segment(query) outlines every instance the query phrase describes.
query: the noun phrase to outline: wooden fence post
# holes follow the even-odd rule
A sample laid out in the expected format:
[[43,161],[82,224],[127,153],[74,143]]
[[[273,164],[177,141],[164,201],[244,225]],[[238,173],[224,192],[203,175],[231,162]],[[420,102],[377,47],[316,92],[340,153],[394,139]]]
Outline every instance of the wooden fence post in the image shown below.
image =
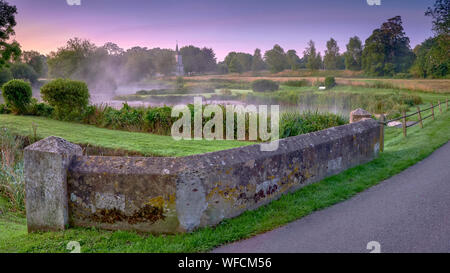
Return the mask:
[[442,111],[440,99],[439,101],[438,99],[439,109],[440,114],[442,114]]
[[435,120],[434,111],[434,107],[432,102],[431,105],[431,109],[432,119]]
[[384,150],[384,129],[385,123],[384,125],[385,119],[385,118],[384,114],[381,114],[380,117],[380,122],[382,123],[380,129],[380,151],[383,152]]
[[420,126],[423,130],[423,123],[421,113],[420,107],[418,106],[417,106],[419,121]]
[[405,138],[407,135],[406,119],[406,113],[407,112],[403,111],[403,118],[402,120],[403,134]]

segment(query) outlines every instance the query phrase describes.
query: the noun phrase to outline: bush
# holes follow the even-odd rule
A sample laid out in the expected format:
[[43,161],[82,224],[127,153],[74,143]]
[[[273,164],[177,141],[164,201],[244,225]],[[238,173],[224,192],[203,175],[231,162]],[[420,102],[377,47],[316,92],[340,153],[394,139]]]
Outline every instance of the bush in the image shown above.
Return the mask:
[[257,80],[252,83],[252,90],[256,92],[266,92],[270,91],[271,92],[275,91],[279,89],[279,87],[278,83],[274,82],[274,81],[262,79],[263,80]]
[[27,112],[27,114],[35,116],[50,117],[51,117],[54,110],[54,108],[49,105],[45,103],[40,103],[35,99],[33,98],[30,106]]
[[330,113],[324,113],[312,112],[308,111],[303,113],[293,112],[289,112],[285,113],[281,116],[280,125],[280,137],[283,138],[300,135],[325,129],[346,124],[348,122],[340,116]]
[[326,77],[325,79],[325,83],[324,83],[326,88],[329,89],[334,88],[332,87],[336,86],[336,82],[334,77]]
[[3,92],[3,96],[6,103],[10,107],[13,112],[20,114],[26,113],[27,106],[31,102],[32,94],[32,89],[30,84],[22,80],[12,80],[4,84],[2,88]]
[[9,114],[11,112],[9,108],[4,104],[0,104],[0,114]]
[[88,105],[90,96],[86,83],[79,81],[75,81],[67,79],[57,79],[45,84],[41,89],[42,99],[55,109],[56,117],[60,119],[71,120],[81,119]]
[[148,108],[145,114],[145,118],[144,118],[146,125],[150,131],[154,133],[161,134],[169,135],[173,124],[177,120],[171,117],[172,109],[173,108],[166,106],[162,107],[154,107]]
[[283,85],[294,87],[301,87],[308,86],[310,85],[308,81],[306,80],[290,80],[285,82],[284,81]]

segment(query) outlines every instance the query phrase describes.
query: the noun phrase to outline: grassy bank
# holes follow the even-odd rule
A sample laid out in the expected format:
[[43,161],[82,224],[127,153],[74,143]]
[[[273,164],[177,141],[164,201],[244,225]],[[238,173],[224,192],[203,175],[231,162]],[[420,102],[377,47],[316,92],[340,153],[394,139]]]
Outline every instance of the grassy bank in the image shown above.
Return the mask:
[[202,81],[215,80],[243,82],[251,82],[260,79],[268,79],[279,82],[284,82],[294,80],[306,80],[312,83],[319,81],[323,82],[326,76],[335,76],[338,85],[349,85],[357,87],[382,83],[394,86],[396,88],[400,88],[419,91],[420,90],[432,93],[450,93],[450,79],[401,79],[379,78],[372,78],[362,77],[359,73],[354,74],[349,71],[323,71],[323,73],[316,74],[312,73],[300,73],[296,72],[292,73],[267,74],[263,73],[254,75],[250,73],[236,74],[199,76],[189,77],[190,80]]
[[28,116],[0,115],[0,127],[4,127],[9,129],[16,134],[26,136],[33,136],[32,124],[34,123],[37,127],[36,136],[40,139],[50,136],[59,136],[71,142],[79,144],[86,144],[113,149],[121,149],[129,151],[136,151],[148,156],[184,156],[234,148],[252,144],[251,142],[228,141],[209,141],[205,140],[199,141],[190,141],[186,140],[180,141],[176,141],[170,136],[164,136],[145,133],[131,132],[98,128],[94,126],[75,123],[63,122],[46,118]]
[[236,218],[224,221],[215,228],[205,228],[192,233],[166,236],[140,235],[136,233],[122,231],[112,232],[93,229],[72,228],[64,232],[55,232],[36,234],[26,234],[26,221],[23,216],[4,212],[0,216],[0,252],[68,252],[66,246],[69,241],[80,241],[82,252],[204,252],[223,244],[242,239],[267,231],[349,198],[362,191],[398,173],[428,156],[436,149],[450,140],[450,112],[446,111],[442,114],[437,113],[437,121],[426,120],[424,130],[417,126],[408,129],[408,138],[403,138],[401,129],[391,128],[386,130],[385,152],[372,162],[356,167],[312,185],[306,187],[292,194],[285,195],[278,200],[254,211],[249,211]]

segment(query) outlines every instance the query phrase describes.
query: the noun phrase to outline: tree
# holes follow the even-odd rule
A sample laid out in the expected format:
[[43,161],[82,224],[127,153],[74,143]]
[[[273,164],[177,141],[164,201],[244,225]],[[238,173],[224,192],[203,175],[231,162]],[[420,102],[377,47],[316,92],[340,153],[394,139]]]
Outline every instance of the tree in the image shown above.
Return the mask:
[[320,52],[317,54],[317,58],[316,61],[318,65],[319,69],[324,69],[323,59]]
[[116,44],[111,42],[107,42],[102,48],[107,51],[108,55],[113,56],[120,56],[124,54],[124,50],[121,48]]
[[444,77],[449,73],[450,63],[450,58],[448,54],[450,51],[450,42],[448,39],[449,36],[441,35],[436,37],[427,39],[421,44],[417,46],[414,50],[416,56],[416,60],[412,68],[411,67],[411,72],[414,76],[424,78],[440,78]]
[[448,0],[436,0],[436,1],[433,8],[429,7],[425,14],[427,16],[429,16],[433,18],[433,31],[437,34],[435,35],[440,35],[444,34],[449,35],[450,21],[450,1]]
[[327,42],[327,49],[325,52],[324,61],[324,65],[325,69],[330,70],[336,70],[338,67],[340,55],[339,54],[339,50],[340,50],[337,44],[337,41],[332,38]]
[[306,67],[311,70],[317,70],[321,68],[322,59],[320,53],[318,55],[316,48],[315,49],[315,44],[311,39],[308,43],[308,47],[305,49],[304,53],[304,57],[306,60]]
[[217,61],[215,55],[214,51],[210,48],[205,47],[201,49],[197,47],[191,45],[181,48],[180,50],[183,60],[184,69],[186,73],[202,73],[216,70]]
[[337,59],[337,69],[340,70],[344,70],[345,68],[345,56],[344,54],[340,54]]
[[295,50],[288,50],[286,54],[287,56],[287,60],[288,64],[291,69],[292,70],[296,70],[300,68],[300,65],[301,61]]
[[236,59],[240,64],[241,72],[251,71],[252,67],[252,62],[253,56],[247,53],[239,52],[230,52],[226,57],[224,61],[227,65],[229,70],[230,70],[230,66],[233,59]]
[[275,45],[274,45],[273,49],[266,51],[264,56],[265,60],[271,71],[272,72],[280,72],[287,68],[289,66],[288,64],[287,57],[282,47],[277,44]]
[[260,71],[265,69],[266,65],[262,57],[261,50],[257,48],[256,50],[255,48],[254,54],[252,60],[252,71]]
[[176,66],[175,59],[175,53],[173,50],[167,49],[161,49],[157,48],[155,49],[151,49],[152,59],[154,60],[156,68],[156,71],[162,74],[167,76],[171,74],[174,70],[175,64]]
[[47,76],[46,75],[48,70],[46,57],[38,52],[34,51],[24,51],[21,56],[21,60],[25,63],[32,67],[39,77]]
[[30,65],[23,63],[15,63],[10,66],[10,70],[14,79],[17,79],[26,80],[33,84],[35,84],[36,83],[38,79],[38,75],[35,71]]
[[0,86],[2,86],[7,82],[13,79],[13,76],[9,68],[5,67],[1,68],[0,69]]
[[361,39],[357,36],[350,38],[349,42],[346,46],[347,50],[345,54],[344,53],[345,59],[345,67],[346,69],[356,71],[361,70],[361,62],[363,49]]
[[202,72],[208,72],[215,71],[217,68],[217,59],[215,53],[212,48],[209,48],[205,47],[201,49],[202,61],[202,67],[201,65]]
[[140,47],[134,47],[124,52],[124,58],[125,60],[123,70],[124,79],[128,82],[137,82],[145,78],[153,75],[156,71],[156,65],[148,49]]
[[242,73],[243,71],[244,70],[242,65],[237,56],[238,55],[233,55],[230,60],[228,66],[228,71],[231,73]]
[[416,61],[411,69],[411,73],[416,76],[426,78],[428,77],[437,78],[447,77],[450,69],[450,49],[449,20],[450,1],[446,0],[437,0],[434,5],[434,8],[429,8],[424,15],[433,17],[433,30],[436,36],[426,40],[415,48],[414,52],[416,56]]
[[405,72],[410,68],[414,61],[414,55],[411,50],[410,45],[410,40],[405,34],[402,24],[402,20],[400,16],[396,16],[383,23],[380,29],[374,30],[371,36],[366,41],[362,56],[362,67],[367,74],[377,76],[387,75],[391,76],[396,73]]
[[16,6],[11,6],[5,0],[0,0],[0,68],[6,65],[9,61],[14,60],[18,60],[21,53],[20,46],[16,41],[8,42],[11,36],[15,34],[14,29],[16,25],[15,15],[17,14],[17,10]]
[[227,74],[228,72],[228,67],[225,62],[219,62],[216,69],[219,74]]
[[68,78],[72,77],[81,79],[85,79],[91,76],[93,72],[88,64],[89,59],[97,48],[95,45],[88,40],[83,40],[79,38],[74,38],[69,40],[65,46],[60,48],[55,52],[51,52],[47,61],[49,68],[49,75],[56,78],[60,77],[63,78]]

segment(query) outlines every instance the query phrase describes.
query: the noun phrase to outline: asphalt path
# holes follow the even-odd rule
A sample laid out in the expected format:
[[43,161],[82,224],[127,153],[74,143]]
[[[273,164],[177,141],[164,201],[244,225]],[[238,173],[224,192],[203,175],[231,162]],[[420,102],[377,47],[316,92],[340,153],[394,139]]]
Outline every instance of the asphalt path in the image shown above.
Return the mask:
[[241,241],[217,248],[212,252],[225,253],[267,253],[278,252],[287,253],[310,252],[326,252],[339,253],[360,252],[367,253],[373,251],[401,253],[406,252],[450,252],[450,141],[423,161],[363,192],[348,200],[309,215],[275,230]]

